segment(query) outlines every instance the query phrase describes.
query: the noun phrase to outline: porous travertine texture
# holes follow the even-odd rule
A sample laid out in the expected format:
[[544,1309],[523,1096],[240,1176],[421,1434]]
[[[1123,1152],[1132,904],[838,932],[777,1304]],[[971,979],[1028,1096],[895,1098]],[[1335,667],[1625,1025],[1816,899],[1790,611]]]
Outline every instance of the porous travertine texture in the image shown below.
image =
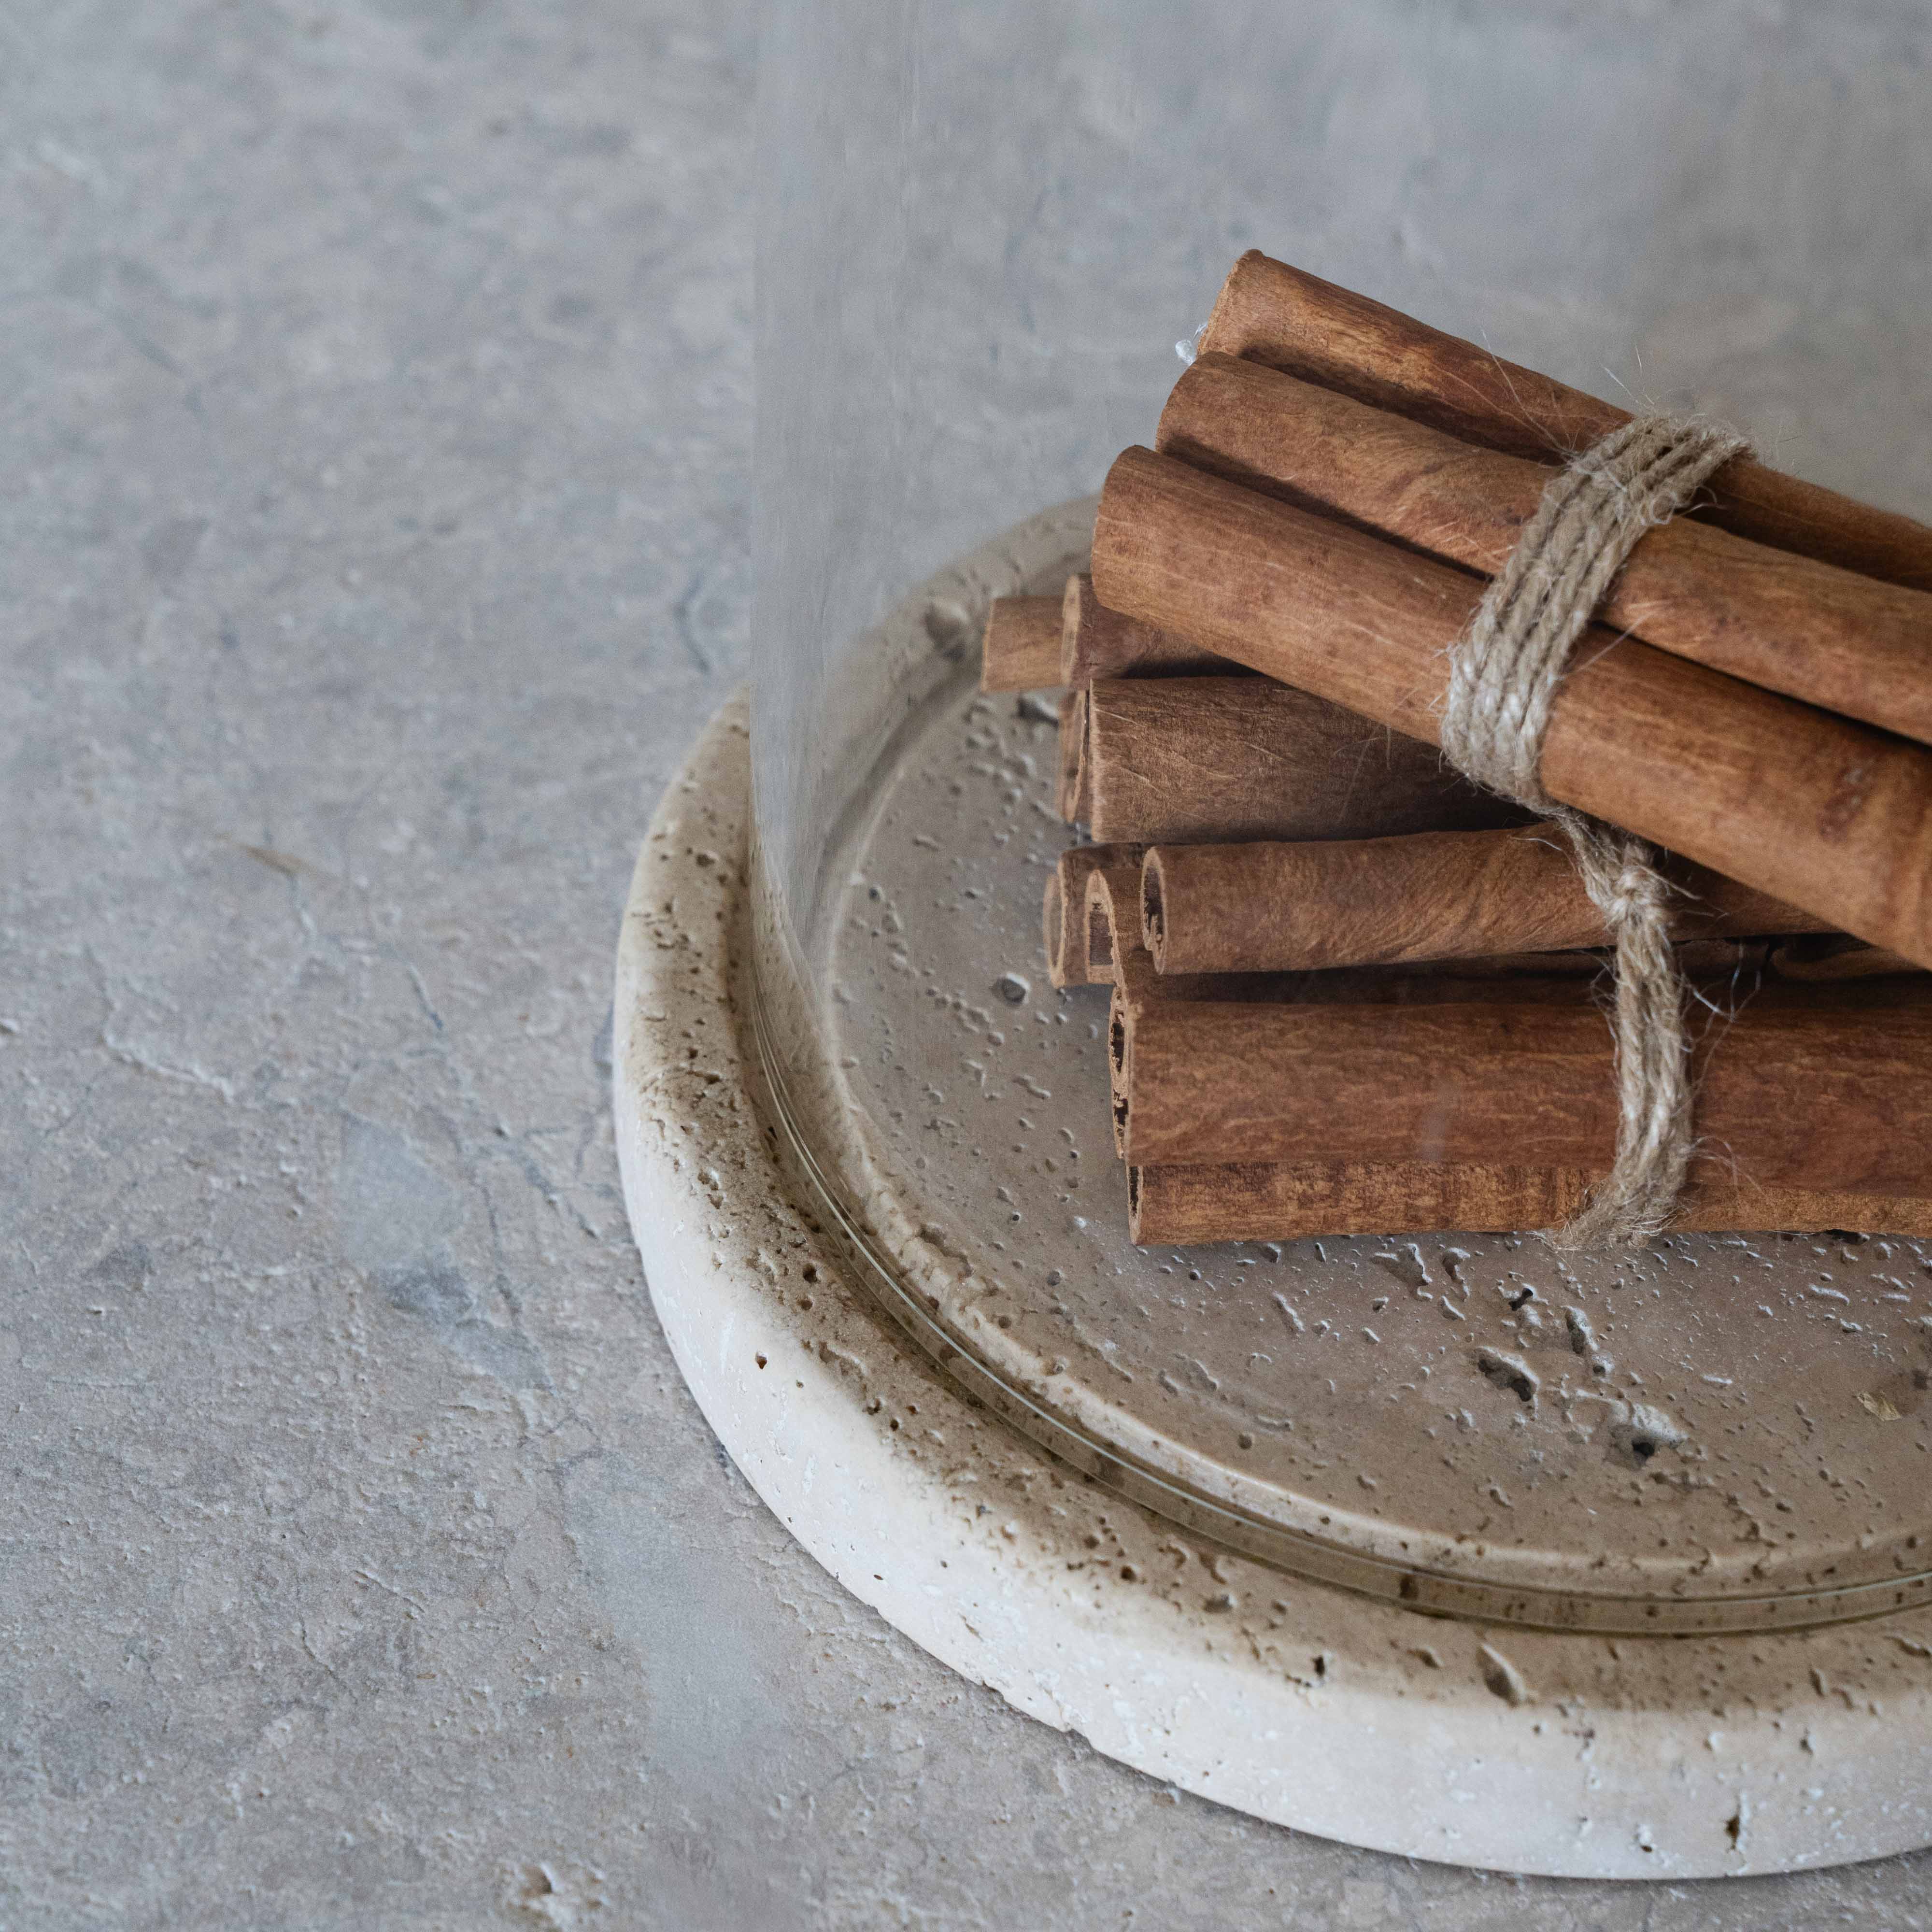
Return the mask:
[[[1436,1617],[1294,1579],[1208,1541],[1051,1460],[907,1346],[794,1180],[752,1041],[746,712],[734,700],[706,732],[664,800],[640,852],[619,948],[614,1036],[617,1142],[632,1224],[652,1263],[652,1295],[684,1377],[736,1461],[776,1514],[838,1580],[930,1652],[1027,1712],[1150,1773],[1268,1819],[1413,1856],[1568,1876],[1717,1876],[1828,1864],[1914,1846],[1932,1832],[1925,1775],[1932,1754],[1932,1610],[1798,1632],[1660,1640],[1544,1631]],[[865,1204],[875,1238],[903,1270],[917,1306],[949,1300],[946,1249],[904,1206],[904,1178],[873,1167]],[[984,1328],[966,1344],[991,1359]]]

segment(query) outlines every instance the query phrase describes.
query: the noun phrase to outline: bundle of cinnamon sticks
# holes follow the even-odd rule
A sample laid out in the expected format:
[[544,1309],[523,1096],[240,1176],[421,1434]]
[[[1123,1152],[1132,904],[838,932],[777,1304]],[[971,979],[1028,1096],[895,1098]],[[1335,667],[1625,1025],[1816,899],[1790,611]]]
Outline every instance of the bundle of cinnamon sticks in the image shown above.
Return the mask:
[[[1111,1110],[1137,1242],[1174,1244],[1336,1233],[1544,1227],[1573,1213],[1613,1158],[1618,1097],[1600,990],[1607,931],[1556,826],[1455,775],[1436,748],[1448,656],[1558,466],[1628,418],[1615,407],[1264,256],[1237,262],[1148,449],[1126,450],[1109,472],[1096,520],[1091,568],[1058,597],[999,599],[985,635],[983,688],[1061,687],[1058,809],[1090,839],[1065,851],[1046,890],[1045,940],[1054,984],[1110,986]],[[1552,700],[1540,776],[1550,796],[1654,843],[1673,896],[1672,937],[1690,983],[1697,1152],[1673,1226],[1932,1233],[1932,529],[1785,476],[1745,454],[1718,469],[1696,508],[1646,534],[1614,580]]]

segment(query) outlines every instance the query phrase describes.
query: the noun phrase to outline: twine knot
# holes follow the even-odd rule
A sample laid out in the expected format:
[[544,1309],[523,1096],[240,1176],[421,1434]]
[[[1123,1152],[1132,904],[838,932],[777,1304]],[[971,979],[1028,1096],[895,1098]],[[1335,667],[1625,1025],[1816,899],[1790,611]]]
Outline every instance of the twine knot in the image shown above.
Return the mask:
[[1539,764],[1552,705],[1573,650],[1636,542],[1687,505],[1714,470],[1748,446],[1742,437],[1688,418],[1637,416],[1575,457],[1551,479],[1504,568],[1492,582],[1453,652],[1440,737],[1445,758],[1472,780],[1557,820],[1568,835],[1584,889],[1604,916],[1615,942],[1616,996],[1613,1021],[1619,1103],[1617,1150],[1612,1168],[1575,1216],[1548,1237],[1561,1249],[1642,1244],[1667,1226],[1688,1171],[1693,1144],[1684,984],[1670,941],[1666,886],[1644,841],[1551,800],[1541,787]]

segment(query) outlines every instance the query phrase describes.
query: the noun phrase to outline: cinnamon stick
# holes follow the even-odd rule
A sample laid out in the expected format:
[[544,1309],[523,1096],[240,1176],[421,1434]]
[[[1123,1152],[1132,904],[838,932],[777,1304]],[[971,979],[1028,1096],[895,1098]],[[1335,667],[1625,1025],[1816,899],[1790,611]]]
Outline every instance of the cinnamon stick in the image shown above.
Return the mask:
[[[1118,1000],[1125,1076],[1115,1099],[1121,1151],[1138,1166],[1342,1161],[1485,1163],[1508,1148],[1550,1167],[1607,1172],[1616,1148],[1617,1100],[1610,1028],[1584,986],[1564,982],[1464,986],[1450,998],[1414,980],[1406,1001],[1354,1002]],[[1755,994],[1733,1018],[1706,1023],[1693,1043],[1700,1144],[1693,1176],[1739,1175],[1746,1184],[1883,1195],[1926,1195],[1932,1132],[1932,986],[1772,986]]]
[[1774,976],[1789,980],[1816,982],[1890,978],[1923,970],[1916,963],[1897,953],[1838,935],[1790,939],[1772,948],[1768,963]]
[[1056,814],[1070,824],[1085,822],[1090,791],[1086,788],[1086,745],[1089,701],[1089,692],[1083,687],[1069,692],[1061,704],[1057,738],[1058,760],[1054,806]]
[[[1407,1005],[1576,1008],[1604,962],[1587,951],[1519,956],[1458,962],[1453,974],[1401,965],[1315,973],[1160,974],[1143,947],[1123,945],[1115,926],[1114,988],[1108,1011],[1108,1060],[1116,1153],[1130,1158],[1126,1129],[1135,1076],[1135,1044],[1151,1013],[1159,1012],[1163,1025],[1202,1008],[1218,1006],[1267,1012],[1304,1006],[1321,1012],[1348,1007],[1360,1010]],[[1104,916],[1108,909],[1108,893],[1089,884],[1089,905]],[[1735,960],[1712,965],[1712,976],[1726,976]],[[1196,1153],[1185,1158],[1198,1161],[1211,1156]]]
[[[1400,1162],[1322,1161],[1298,1165],[1131,1166],[1128,1170],[1130,1236],[1137,1245],[1178,1246],[1359,1234],[1504,1232],[1560,1226],[1580,1208],[1592,1176],[1584,1170]],[[1713,1174],[1695,1181],[1683,1197],[1672,1232],[1846,1230],[1920,1238],[1932,1235],[1932,1198],[1748,1185]]]
[[[1125,926],[1119,906],[1110,902],[1111,882],[1099,874],[1090,878],[1087,901],[1091,915],[1112,925],[1114,944],[1113,990],[1109,1007],[1108,1052],[1115,1153],[1125,1156],[1132,1039],[1145,1010],[1154,1006],[1197,1006],[1216,1003],[1272,1004],[1306,998],[1309,976],[1239,974],[1161,976],[1144,948],[1120,943]],[[1326,975],[1324,990],[1333,1001],[1372,1001],[1386,994],[1366,974]]]
[[[1250,250],[1235,265],[1217,300],[1199,347],[1268,364],[1493,448],[1538,460],[1568,458],[1630,420],[1628,412],[1258,253]],[[1932,590],[1932,530],[1910,518],[1868,506],[1742,455],[1723,466],[1710,481],[1707,520],[1744,537],[1910,588]]]
[[980,689],[983,694],[1048,688],[1060,682],[1061,598],[1012,596],[994,598],[989,607],[983,640]]
[[1088,880],[1096,874],[1118,882],[1131,904],[1138,892],[1144,847],[1132,844],[1092,844],[1070,848],[1061,854],[1046,885],[1043,910],[1043,932],[1050,978],[1056,988],[1082,983],[1111,983],[1114,974],[1112,920],[1104,914],[1096,925],[1088,910]]
[[[1924,742],[1932,739],[1932,594],[1882,582],[1679,517],[1646,534],[1615,579],[1600,614],[1604,621],[1677,656]],[[1478,447],[1424,424],[1255,364],[1218,354],[1201,356],[1178,382],[1162,417],[1156,446],[1163,453],[1255,488],[1330,511],[1490,576],[1502,570],[1555,470],[1549,465]]]
[[[1584,892],[1567,838],[1557,825],[1540,823],[1508,830],[1427,832],[1366,840],[1154,846],[1145,856],[1142,894],[1144,942],[1160,973],[1276,972],[1605,946],[1612,943],[1603,916]],[[1683,895],[1673,904],[1673,936],[1683,940],[1817,932],[1823,923],[1809,914],[1703,868],[1670,858],[1665,874]]]
[[1072,790],[1069,820],[1082,825],[1091,824],[1094,817],[1094,767],[1092,757],[1092,709],[1090,689],[1083,694],[1088,701],[1078,707],[1078,736],[1072,777]]
[[[1082,892],[1090,982],[1116,983],[1128,955],[1141,952],[1138,913],[1141,885],[1141,863],[1130,861],[1088,869]],[[1101,848],[1114,853],[1145,852],[1145,848],[1118,845]]]
[[1070,686],[1089,684],[1100,679],[1137,676],[1244,675],[1244,668],[1197,648],[1186,640],[1106,608],[1095,595],[1090,576],[1082,574],[1069,578],[1061,603],[1058,682]]
[[1105,842],[1178,842],[1248,838],[1358,837],[1442,827],[1492,826],[1521,820],[1524,814],[1448,771],[1436,751],[1300,689],[1250,676],[1106,680],[1088,687],[1086,739],[1094,836]]
[[[1876,944],[1932,965],[1932,752],[1596,628],[1587,633],[1552,703],[1540,768],[1549,794]],[[1432,739],[1447,682],[1448,649],[1463,631],[1480,594],[1476,580],[1364,533],[1146,451],[1126,452],[1111,470],[1096,522],[1093,568],[1096,590],[1108,604],[1419,739]],[[1174,832],[1148,831],[1149,842],[1178,842]]]

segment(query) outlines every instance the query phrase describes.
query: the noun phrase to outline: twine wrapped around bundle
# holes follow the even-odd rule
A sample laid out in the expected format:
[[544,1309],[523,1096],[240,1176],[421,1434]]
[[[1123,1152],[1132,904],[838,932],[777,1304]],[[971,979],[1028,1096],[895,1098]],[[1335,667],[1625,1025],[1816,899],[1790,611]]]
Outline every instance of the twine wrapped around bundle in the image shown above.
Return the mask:
[[1465,776],[1561,823],[1569,838],[1583,887],[1604,915],[1616,942],[1615,1031],[1620,1119],[1615,1164],[1583,1208],[1550,1238],[1562,1249],[1641,1244],[1666,1226],[1685,1178],[1694,1144],[1684,982],[1672,952],[1666,886],[1645,842],[1552,800],[1542,788],[1538,769],[1552,699],[1574,649],[1638,541],[1687,506],[1714,470],[1748,448],[1744,438],[1692,419],[1646,415],[1612,430],[1559,470],[1455,646],[1440,726],[1443,754]]
[[[1094,519],[1090,602],[1209,662],[1160,694],[1178,716],[1244,670],[1335,706],[1387,733],[1390,764],[1412,743],[1446,752],[1442,771],[1540,826],[1350,836],[1334,824],[1268,832],[1229,816],[1228,760],[1164,748],[1158,803],[1191,814],[1183,836],[1122,812],[1109,836],[1148,843],[1136,921],[1160,998],[1122,1005],[1112,1078],[1119,1148],[1136,1173],[1136,1239],[1238,1240],[1434,1226],[1544,1229],[1564,1246],[1637,1245],[1667,1226],[1901,1228],[1924,1210],[1925,1132],[1908,1142],[1901,1120],[1932,1116],[1931,980],[1932,874],[1932,528],[1782,475],[1720,429],[1625,411],[1253,251],[1238,262],[1148,448],[1124,449],[1110,468]],[[1719,1040],[1697,1024],[1697,985],[1756,971],[1792,979],[1779,937],[1811,932],[1861,942],[1896,987],[1788,987],[1742,1009]],[[1528,957],[1610,947],[1618,964],[1613,1024],[1562,962]],[[1250,760],[1270,792],[1306,760]],[[1499,1156],[1528,1163],[1507,1184],[1469,1182]],[[1063,654],[1062,673],[1100,678],[1103,658]],[[1346,802],[1382,788],[1365,759]]]

